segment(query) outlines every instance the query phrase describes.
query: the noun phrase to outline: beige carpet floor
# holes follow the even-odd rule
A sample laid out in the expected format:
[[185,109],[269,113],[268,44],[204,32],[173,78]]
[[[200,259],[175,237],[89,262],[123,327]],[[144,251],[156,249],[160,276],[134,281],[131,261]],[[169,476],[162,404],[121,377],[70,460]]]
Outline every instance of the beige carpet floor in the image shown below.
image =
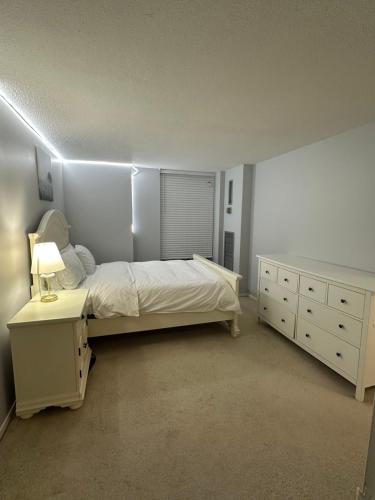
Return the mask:
[[362,479],[368,440],[373,392],[368,391],[366,404],[355,402],[353,386],[266,325],[257,323],[253,301],[242,299],[244,312],[240,322],[242,337],[231,339],[224,325],[216,324],[167,330],[158,333],[112,336],[91,341],[98,360],[89,377],[85,404],[80,410],[48,409],[26,421],[14,418],[0,444],[0,499],[71,499],[182,500],[214,499],[233,500],[309,499],[354,500],[356,487]]

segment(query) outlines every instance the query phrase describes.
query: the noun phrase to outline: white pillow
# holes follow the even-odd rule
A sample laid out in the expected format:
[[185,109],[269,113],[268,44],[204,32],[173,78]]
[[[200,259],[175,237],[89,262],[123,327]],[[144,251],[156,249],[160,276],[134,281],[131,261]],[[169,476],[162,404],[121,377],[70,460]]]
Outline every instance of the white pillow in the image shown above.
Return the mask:
[[82,245],[75,245],[75,250],[87,274],[89,275],[94,273],[96,269],[96,264],[94,256],[92,254],[89,249]]
[[61,256],[63,260],[65,265],[65,269],[56,273],[57,281],[64,289],[75,289],[84,278],[86,277],[86,273],[81,262],[72,246],[68,244],[68,247],[64,248],[61,252]]

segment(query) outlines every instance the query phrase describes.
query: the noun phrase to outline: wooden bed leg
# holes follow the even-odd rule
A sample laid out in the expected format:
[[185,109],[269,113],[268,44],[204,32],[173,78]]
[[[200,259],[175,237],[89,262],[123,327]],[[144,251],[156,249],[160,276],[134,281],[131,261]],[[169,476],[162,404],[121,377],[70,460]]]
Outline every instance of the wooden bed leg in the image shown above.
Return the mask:
[[230,332],[232,337],[235,338],[239,336],[240,334],[240,330],[238,324],[238,319],[237,314],[234,319],[230,321]]

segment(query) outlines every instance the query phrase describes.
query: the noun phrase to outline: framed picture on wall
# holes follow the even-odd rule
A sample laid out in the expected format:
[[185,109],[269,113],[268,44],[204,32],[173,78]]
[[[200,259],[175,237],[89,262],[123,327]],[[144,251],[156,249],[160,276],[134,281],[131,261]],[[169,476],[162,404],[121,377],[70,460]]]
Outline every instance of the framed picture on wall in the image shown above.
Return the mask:
[[53,183],[52,170],[51,159],[49,155],[45,151],[38,147],[36,147],[36,157],[37,171],[39,192],[39,196],[40,200],[49,201],[53,201]]

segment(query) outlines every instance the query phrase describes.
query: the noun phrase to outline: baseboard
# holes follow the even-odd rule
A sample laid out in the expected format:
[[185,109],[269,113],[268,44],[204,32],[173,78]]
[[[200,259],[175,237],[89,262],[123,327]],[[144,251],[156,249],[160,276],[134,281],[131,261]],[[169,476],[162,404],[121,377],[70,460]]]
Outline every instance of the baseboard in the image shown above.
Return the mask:
[[10,409],[3,422],[1,423],[0,428],[0,441],[4,435],[9,424],[14,413],[15,409],[16,402],[14,401]]
[[256,301],[258,300],[256,296],[250,293],[249,292],[248,297],[252,300]]

